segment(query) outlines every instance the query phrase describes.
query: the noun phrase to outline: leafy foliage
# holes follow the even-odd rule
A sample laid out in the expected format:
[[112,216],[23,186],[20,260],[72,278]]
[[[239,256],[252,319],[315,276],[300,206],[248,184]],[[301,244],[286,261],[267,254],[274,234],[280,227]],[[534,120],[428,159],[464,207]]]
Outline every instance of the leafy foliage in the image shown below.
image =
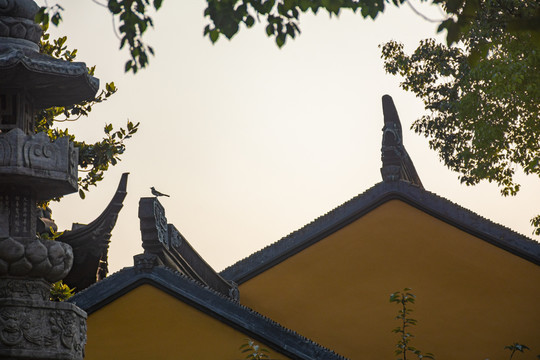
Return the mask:
[[[460,180],[467,185],[474,185],[483,180],[497,183],[503,195],[515,195],[521,187],[513,178],[517,169],[522,169],[524,173],[540,176],[540,94],[540,50],[535,43],[535,38],[529,31],[518,34],[508,31],[508,18],[527,11],[540,12],[540,3],[535,0],[484,0],[479,2],[476,19],[461,36],[459,46],[449,46],[438,44],[432,39],[422,41],[417,49],[410,55],[404,54],[403,45],[392,40],[381,47],[387,73],[403,76],[402,88],[412,92],[422,99],[429,113],[416,121],[411,128],[427,137],[431,148],[437,151],[441,160],[451,169],[460,173]],[[540,216],[530,222],[536,227],[535,233],[540,234]]]
[[[130,71],[135,74],[139,70],[149,65],[149,55],[154,55],[154,49],[143,41],[143,36],[147,29],[153,27],[153,20],[148,14],[149,10],[160,10],[163,0],[122,0],[108,0],[107,5],[103,5],[110,11],[115,20],[119,20],[118,30],[120,34],[120,49],[123,49],[127,44],[130,55],[130,59],[126,61],[124,69],[126,73]],[[49,7],[42,7],[36,16],[36,22],[40,23],[47,28],[50,22],[58,26],[62,19],[60,12],[64,10],[60,5],[56,4]]]
[[60,281],[56,282],[51,285],[50,294],[50,300],[53,301],[64,301],[68,299],[72,296],[74,295],[74,288],[70,288],[60,280]]
[[[239,30],[242,23],[249,29],[262,18],[266,19],[266,35],[274,37],[277,45],[282,48],[288,38],[294,38],[300,34],[299,19],[300,14],[310,12],[316,14],[322,9],[327,11],[329,15],[339,16],[342,10],[349,10],[360,13],[362,17],[374,19],[385,10],[386,5],[400,6],[410,0],[206,0],[207,4],[204,15],[210,18],[210,23],[204,28],[204,33],[214,44],[222,34],[230,40]],[[158,11],[161,7],[164,0],[108,0],[106,6],[115,18],[119,20],[120,50],[128,43],[130,58],[125,64],[125,71],[135,73],[149,64],[149,55],[154,55],[154,49],[143,41],[143,36],[147,29],[153,26],[153,20],[147,13],[152,10]],[[478,13],[484,0],[419,0],[442,6],[448,15],[439,25],[438,31],[447,30],[448,45],[457,42],[464,32],[483,15]],[[537,47],[540,47],[540,13],[534,8],[523,7],[520,11],[507,12],[506,17],[496,20],[505,26],[507,30],[518,36],[524,33],[532,36]],[[52,22],[57,25],[61,19],[60,13],[61,7],[55,4],[46,15],[50,12]],[[513,0],[496,0],[504,6]]]
[[241,353],[246,354],[244,359],[251,360],[261,360],[266,359],[271,360],[268,354],[268,349],[262,348],[252,340],[248,338],[245,343],[240,346]]
[[310,11],[315,14],[321,9],[326,10],[329,14],[338,16],[342,10],[360,11],[361,15],[365,18],[369,17],[375,19],[380,12],[384,11],[385,5],[390,2],[397,6],[405,2],[405,0],[276,0],[207,0],[207,7],[204,13],[209,18],[211,23],[205,27],[204,34],[208,36],[213,43],[217,41],[221,33],[230,40],[238,31],[242,23],[248,28],[253,26],[256,18],[259,22],[261,17],[266,18],[266,35],[274,37],[277,45],[281,48],[286,42],[287,38],[294,38],[300,33],[299,22],[299,15]]
[[409,332],[411,327],[417,325],[417,321],[409,316],[413,311],[409,306],[415,303],[416,296],[410,292],[411,288],[406,288],[401,291],[395,292],[390,295],[389,301],[401,305],[401,308],[395,318],[401,322],[401,325],[392,330],[393,333],[399,334],[400,337],[396,345],[395,355],[402,360],[406,360],[408,353],[416,355],[418,359],[426,358],[429,359],[434,359],[434,355],[431,353],[422,354],[420,350],[410,345],[411,340],[414,336]]
[[[90,186],[94,186],[103,179],[104,172],[112,165],[116,165],[125,150],[124,141],[130,138],[137,132],[139,123],[135,124],[128,120],[125,128],[114,131],[112,125],[105,125],[105,136],[101,141],[91,144],[79,141],[66,129],[60,129],[54,126],[58,122],[66,122],[79,120],[82,116],[88,116],[94,106],[105,101],[117,91],[116,85],[112,82],[106,84],[104,89],[92,100],[84,101],[69,108],[61,107],[54,107],[42,110],[36,115],[35,126],[35,132],[45,132],[53,140],[66,135],[79,150],[79,171],[86,172],[85,177],[79,177],[79,194],[83,199]],[[67,37],[65,36],[51,40],[47,31],[51,22],[57,26],[61,20],[60,12],[62,8],[57,5],[51,8],[41,8],[36,17],[36,21],[42,25],[43,33],[40,44],[40,52],[67,61],[72,61],[76,58],[77,50],[69,50],[66,45]],[[95,66],[88,69],[89,74],[94,75]]]
[[154,51],[152,47],[147,45],[143,42],[143,35],[149,27],[153,27],[153,22],[151,17],[147,15],[148,8],[159,10],[162,4],[162,0],[153,0],[152,4],[150,0],[108,0],[108,8],[112,14],[120,19],[119,31],[121,34],[120,50],[127,44],[132,58],[125,63],[125,71],[136,73],[139,69],[144,68],[148,65],[149,59],[148,54],[154,55]]
[[[439,27],[439,31],[447,30],[447,43],[450,45],[457,42],[467,34],[471,27],[475,27],[478,21],[486,22],[488,26],[500,28],[504,28],[506,32],[518,37],[522,35],[533,38],[533,42],[538,48],[540,45],[540,14],[538,7],[534,6],[535,0],[496,0],[492,1],[480,0],[434,0],[433,3],[441,4],[442,8],[450,15],[446,20],[442,21]],[[502,11],[499,16],[487,17],[485,13],[486,8],[491,8],[496,11]],[[520,2],[522,6],[516,7]]]
[[55,231],[52,227],[50,227],[48,232],[46,232],[38,234],[38,236],[40,239],[53,241],[55,240],[63,234],[63,232],[59,232]]
[[[239,31],[241,23],[248,28],[253,26],[255,19],[266,18],[266,35],[275,37],[275,42],[279,47],[283,46],[288,38],[294,38],[300,33],[299,22],[299,14],[306,13],[310,11],[315,14],[322,9],[327,11],[330,16],[334,15],[338,16],[342,10],[349,10],[360,13],[362,17],[375,19],[380,13],[384,11],[387,4],[399,7],[408,0],[223,0],[207,0],[207,7],[204,14],[210,18],[210,24],[205,27],[204,34],[209,36],[211,42],[216,42],[221,34],[230,39]],[[480,10],[483,0],[420,0],[439,5],[445,10],[448,16],[440,22],[438,31],[447,30],[447,37],[448,45],[457,42],[464,32],[479,19],[483,16]],[[539,29],[540,12],[525,7],[516,12],[508,12],[505,17],[497,20],[503,24],[515,34],[527,33],[534,36],[536,43],[540,43]],[[499,1],[505,7],[508,0]]]

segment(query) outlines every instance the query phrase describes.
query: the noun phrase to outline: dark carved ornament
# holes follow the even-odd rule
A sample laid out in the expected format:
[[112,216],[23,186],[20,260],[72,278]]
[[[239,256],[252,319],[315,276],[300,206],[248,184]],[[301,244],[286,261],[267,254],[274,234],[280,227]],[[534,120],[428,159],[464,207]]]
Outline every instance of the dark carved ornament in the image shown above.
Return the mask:
[[32,20],[39,9],[36,3],[32,0],[2,0],[0,3],[0,16],[10,16],[19,18],[23,18],[27,19]]
[[0,282],[0,358],[19,359],[82,359],[84,355],[84,346],[86,342],[86,313],[70,303],[61,303],[48,301],[50,284],[45,281],[37,279],[32,280],[10,277],[1,277]]
[[[65,232],[56,240],[70,245],[73,249],[74,257],[73,265],[71,270],[64,279],[64,283],[78,291],[82,290],[107,276],[108,272],[108,250],[112,231],[116,223],[119,213],[123,206],[123,202],[127,194],[127,182],[129,173],[124,173],[121,178],[116,191],[110,202],[103,212],[95,220],[88,224],[72,224],[72,230]],[[39,219],[44,222],[48,220],[47,219]]]
[[0,276],[7,276],[37,278],[42,278],[51,282],[55,282],[64,278],[70,270],[73,262],[73,254],[70,246],[60,242],[47,240],[35,239],[23,239],[17,240],[10,237],[0,238]]
[[159,265],[159,261],[158,256],[150,253],[142,253],[144,254],[139,254],[134,256],[134,265],[137,272],[151,272],[154,267]]
[[30,41],[34,43],[38,43],[41,35],[41,29],[39,25],[30,20],[7,16],[0,18],[0,37],[10,37],[16,39],[22,39]]
[[13,303],[13,301],[4,301],[0,299],[0,353],[0,358],[11,358],[15,356],[19,358],[54,359],[82,359],[84,355],[84,346],[86,342],[86,313],[74,306],[61,306],[57,303],[45,303],[39,307],[32,307],[25,303]]
[[180,272],[190,278],[232,299],[238,299],[238,289],[234,284],[224,279],[209,266],[191,246],[173,224],[168,224],[164,208],[155,196],[151,198],[141,198],[139,204],[139,211],[140,227],[145,253],[134,257],[136,268],[140,271],[149,271],[153,266],[162,265]]
[[400,120],[392,98],[388,95],[384,95],[382,99],[384,118],[382,149],[381,148],[383,165],[381,169],[381,174],[384,182],[405,181],[423,188],[422,183],[417,173],[413,163],[404,146],[403,141],[402,129]]
[[45,200],[77,191],[77,176],[78,150],[66,136],[51,142],[48,136],[44,133],[40,133],[33,135],[27,135],[21,130],[17,128],[10,131],[6,134],[0,134],[0,176],[2,180],[0,187],[16,186],[25,183],[31,185],[36,195],[36,200]]

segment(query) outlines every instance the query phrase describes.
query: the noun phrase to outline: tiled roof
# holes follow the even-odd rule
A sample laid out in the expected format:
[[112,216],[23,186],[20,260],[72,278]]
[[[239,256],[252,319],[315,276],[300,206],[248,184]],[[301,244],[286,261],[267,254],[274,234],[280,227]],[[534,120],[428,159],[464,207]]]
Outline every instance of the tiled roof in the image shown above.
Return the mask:
[[399,199],[447,223],[490,243],[536,264],[540,266],[540,243],[526,237],[491,221],[444,198],[404,181],[382,182],[341,205],[289,235],[225,269],[220,273],[224,278],[240,284],[254,277],[349,224],[385,202],[394,199]]
[[247,307],[240,304],[179,272],[170,269],[164,266],[156,266],[151,268],[132,267],[123,269],[70,298],[69,301],[86,311],[89,315],[135,288],[143,284],[150,284],[187,303],[242,332],[253,339],[262,343],[280,353],[293,359],[318,360],[342,360],[346,358],[306,338]]

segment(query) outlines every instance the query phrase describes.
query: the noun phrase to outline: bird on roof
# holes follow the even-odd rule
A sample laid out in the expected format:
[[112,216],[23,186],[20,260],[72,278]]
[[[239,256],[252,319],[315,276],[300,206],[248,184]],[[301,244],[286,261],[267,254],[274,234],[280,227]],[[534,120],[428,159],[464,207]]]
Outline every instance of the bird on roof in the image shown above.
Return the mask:
[[151,193],[156,197],[164,196],[169,197],[170,197],[169,195],[162,193],[158,191],[153,187],[151,187]]

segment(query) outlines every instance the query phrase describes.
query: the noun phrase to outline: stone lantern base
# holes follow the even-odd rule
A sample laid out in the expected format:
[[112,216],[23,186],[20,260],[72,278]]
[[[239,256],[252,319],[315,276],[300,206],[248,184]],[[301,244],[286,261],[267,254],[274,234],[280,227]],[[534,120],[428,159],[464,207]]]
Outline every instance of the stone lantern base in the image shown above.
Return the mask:
[[0,359],[31,359],[82,360],[84,356],[84,346],[86,342],[86,313],[71,303],[49,301],[50,284],[44,280],[32,279],[8,278],[0,278]]

